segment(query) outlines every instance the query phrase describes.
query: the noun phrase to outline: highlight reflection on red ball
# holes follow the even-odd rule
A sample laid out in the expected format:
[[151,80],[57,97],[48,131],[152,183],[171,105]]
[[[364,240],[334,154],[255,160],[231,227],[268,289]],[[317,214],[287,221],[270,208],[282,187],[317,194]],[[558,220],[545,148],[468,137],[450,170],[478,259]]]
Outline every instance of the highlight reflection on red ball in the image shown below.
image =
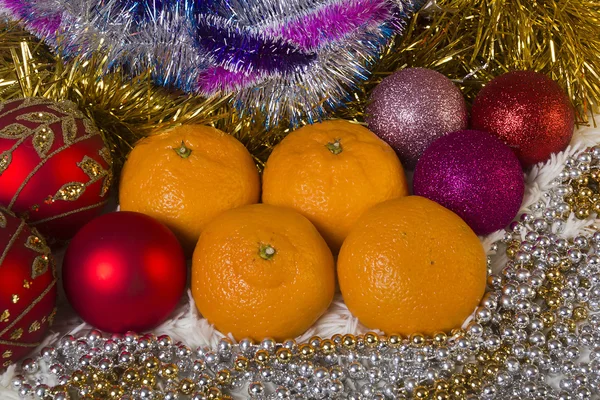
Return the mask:
[[100,216],[83,227],[72,240],[66,253],[63,266],[63,283],[67,298],[77,313],[88,323],[98,328],[109,332],[142,331],[150,329],[162,323],[176,307],[186,286],[187,269],[182,248],[171,231],[153,218],[137,212],[116,212]]

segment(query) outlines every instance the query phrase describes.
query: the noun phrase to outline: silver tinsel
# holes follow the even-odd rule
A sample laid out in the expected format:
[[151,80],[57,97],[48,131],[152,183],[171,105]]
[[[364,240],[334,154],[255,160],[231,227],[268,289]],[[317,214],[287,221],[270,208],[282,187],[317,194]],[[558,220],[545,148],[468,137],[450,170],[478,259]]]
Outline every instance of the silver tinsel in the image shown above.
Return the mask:
[[[451,399],[598,399],[600,391],[600,233],[585,229],[573,237],[562,233],[564,222],[585,207],[600,202],[597,183],[600,178],[600,147],[594,147],[569,160],[554,187],[506,230],[504,238],[491,247],[496,257],[509,255],[501,273],[488,275],[489,290],[464,329],[428,338],[417,334],[405,339],[396,335],[337,335],[329,339],[313,338],[303,345],[291,340],[280,344],[268,338],[257,344],[245,339],[237,343],[223,338],[216,348],[202,347],[194,350],[165,336],[127,334],[110,336],[94,331],[78,338],[66,336],[54,347],[45,348],[37,358],[24,361],[12,386],[24,397],[62,399],[101,394],[122,399],[199,399],[222,398],[231,395],[256,399],[393,399],[416,398]],[[37,378],[41,366],[48,368],[62,386],[53,389]]]
[[[158,84],[208,96],[232,95],[234,104],[242,114],[258,115],[269,127],[287,119],[293,124],[316,121],[348,100],[353,90],[369,76],[371,67],[393,35],[401,32],[410,16],[424,4],[425,0],[373,0],[360,3],[356,0],[261,0],[209,1],[181,0],[5,0],[5,6],[30,30],[66,56],[96,57],[100,54],[109,60],[108,66],[123,70],[134,76],[150,70]],[[351,21],[338,15],[340,11],[350,9],[357,4],[372,8],[350,12]]]

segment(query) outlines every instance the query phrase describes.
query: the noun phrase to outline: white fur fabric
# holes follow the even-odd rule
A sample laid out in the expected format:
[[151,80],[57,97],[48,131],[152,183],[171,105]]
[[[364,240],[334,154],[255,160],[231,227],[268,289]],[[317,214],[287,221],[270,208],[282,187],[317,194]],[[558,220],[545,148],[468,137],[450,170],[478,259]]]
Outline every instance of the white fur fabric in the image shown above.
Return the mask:
[[[526,191],[522,211],[540,199],[543,192],[549,189],[553,181],[563,169],[566,158],[586,148],[600,143],[600,128],[583,127],[577,129],[570,146],[562,153],[555,155],[545,164],[533,167],[526,175]],[[153,331],[157,335],[168,334],[176,341],[182,341],[193,348],[205,345],[214,346],[223,335],[214,329],[197,311],[189,290],[183,302],[169,320]],[[318,320],[316,324],[297,340],[302,341],[313,335],[329,337],[337,333],[363,333],[367,330],[352,316],[344,304],[341,297],[338,293],[327,313]],[[81,331],[88,331],[91,327],[76,317],[61,292],[59,302],[59,311],[56,323],[44,342],[33,354],[37,354],[42,347],[57,340],[64,334],[76,334]],[[4,374],[0,375],[0,399],[5,400],[19,399],[17,395],[10,387],[11,378],[16,373],[14,364]],[[595,222],[593,219],[581,221],[571,216],[567,222],[563,235],[570,237],[576,236]],[[482,242],[487,252],[492,243],[503,236],[503,232],[499,231],[483,238]],[[499,270],[506,260],[501,256],[493,257],[494,270]],[[53,382],[49,374],[43,373],[42,377],[48,384]],[[243,398],[247,396],[242,393],[235,397]]]

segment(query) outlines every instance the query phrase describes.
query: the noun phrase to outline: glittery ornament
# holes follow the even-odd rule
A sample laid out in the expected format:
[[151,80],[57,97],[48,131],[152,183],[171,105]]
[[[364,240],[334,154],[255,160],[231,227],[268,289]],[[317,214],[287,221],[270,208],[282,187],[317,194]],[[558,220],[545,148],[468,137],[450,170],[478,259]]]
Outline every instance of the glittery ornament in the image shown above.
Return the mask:
[[494,133],[513,149],[524,167],[545,161],[554,153],[564,150],[570,142],[574,131],[574,110],[567,95],[558,84],[543,74],[531,71],[518,71],[508,73],[495,78],[482,89],[475,99],[472,109],[472,128]]
[[410,169],[414,168],[417,161],[428,146],[436,139],[447,133],[466,128],[468,119],[466,104],[460,90],[448,79],[438,72],[429,69],[419,68],[409,68],[397,72],[386,78],[373,90],[367,110],[367,119],[368,127],[395,149],[402,161],[403,165]]
[[21,358],[38,346],[55,316],[56,289],[55,266],[50,250],[42,236],[34,229],[5,209],[0,207],[0,371],[15,361]]
[[511,149],[494,136],[485,132],[466,130],[451,133],[435,141],[425,152],[417,164],[413,180],[414,194],[428,198],[455,212],[479,235],[484,235],[505,227],[516,215],[521,205],[524,193],[524,182],[522,170],[518,160]]
[[67,298],[77,313],[87,322],[101,329],[113,332],[124,332],[128,330],[148,330],[158,325],[166,319],[178,303],[185,288],[187,271],[182,248],[173,233],[160,223],[152,218],[143,214],[134,212],[115,212],[100,216],[83,227],[72,240],[65,255],[62,274],[64,287]]
[[100,133],[93,124],[69,102],[57,102],[40,98],[24,98],[0,104],[0,203],[38,229],[52,241],[70,239],[78,229],[100,212],[107,201],[112,178],[111,157]]

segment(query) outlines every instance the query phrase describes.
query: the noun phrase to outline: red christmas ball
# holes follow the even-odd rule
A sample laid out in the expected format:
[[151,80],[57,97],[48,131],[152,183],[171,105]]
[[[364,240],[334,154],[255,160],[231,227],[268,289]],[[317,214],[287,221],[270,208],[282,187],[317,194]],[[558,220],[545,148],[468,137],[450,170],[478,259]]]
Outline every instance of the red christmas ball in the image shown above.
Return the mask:
[[152,328],[164,321],[177,305],[186,286],[187,269],[182,248],[172,232],[153,218],[137,212],[115,212],[100,216],[85,225],[71,241],[65,255],[62,274],[66,296],[77,313],[88,323],[98,328],[109,332],[144,331]]
[[519,71],[505,74],[494,79],[485,86],[476,97],[472,109],[472,128],[495,134],[511,147],[524,167],[548,160],[551,154],[564,150],[569,144],[573,134],[575,117],[573,108],[567,95],[558,84],[543,74],[531,71]]
[[110,154],[97,128],[70,102],[57,102],[39,98],[24,98],[0,104],[0,203],[41,231],[50,242],[70,239],[80,227],[99,214],[106,202],[112,178]]
[[57,292],[54,260],[45,241],[34,228],[30,228],[24,221],[5,209],[0,208],[0,371],[37,347],[52,323],[56,312],[55,306]]

